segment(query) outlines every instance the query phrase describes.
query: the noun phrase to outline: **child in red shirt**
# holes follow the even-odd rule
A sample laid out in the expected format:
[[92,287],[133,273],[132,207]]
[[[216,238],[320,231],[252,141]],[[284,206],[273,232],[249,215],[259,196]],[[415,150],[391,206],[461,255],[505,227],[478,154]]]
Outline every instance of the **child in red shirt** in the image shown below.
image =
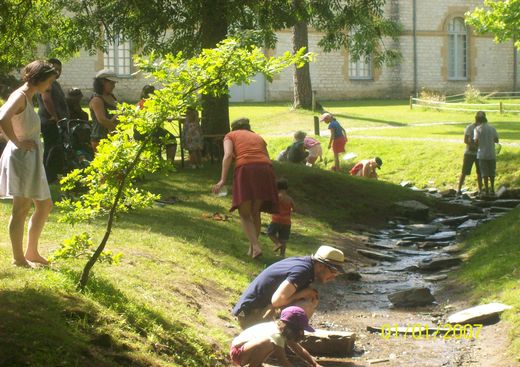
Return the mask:
[[279,214],[272,214],[272,220],[268,227],[267,233],[269,237],[275,244],[274,250],[275,252],[280,251],[280,256],[285,257],[286,244],[290,236],[291,222],[291,213],[294,209],[294,200],[287,194],[288,186],[288,181],[284,179],[277,180],[277,184],[279,203]]

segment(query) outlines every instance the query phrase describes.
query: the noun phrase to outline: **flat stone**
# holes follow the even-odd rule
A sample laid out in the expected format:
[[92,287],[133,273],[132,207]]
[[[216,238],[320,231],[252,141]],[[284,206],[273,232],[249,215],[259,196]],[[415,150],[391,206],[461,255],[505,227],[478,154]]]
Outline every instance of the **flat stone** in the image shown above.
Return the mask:
[[419,270],[419,267],[416,265],[409,265],[411,266],[403,267],[388,268],[385,270],[389,271],[394,272],[408,272],[415,271]]
[[462,262],[461,258],[457,256],[446,256],[444,257],[437,257],[430,259],[426,259],[422,261],[418,264],[419,270],[424,271],[433,271],[442,269],[447,268],[458,265]]
[[437,193],[440,191],[436,188],[428,188],[427,191],[428,193],[433,194]]
[[413,182],[409,181],[401,181],[400,185],[403,187],[412,187],[414,185]]
[[427,249],[439,247],[445,247],[450,245],[453,243],[450,241],[426,241],[418,244],[418,248],[423,249]]
[[392,251],[396,252],[394,253],[410,256],[424,255],[426,254],[422,251],[419,251],[403,249],[396,249]]
[[439,275],[435,275],[423,277],[423,280],[430,281],[430,282],[434,282],[444,280],[448,278],[448,275],[446,274],[441,274]]
[[438,231],[440,227],[440,225],[430,224],[413,224],[411,225],[407,225],[405,228],[409,230],[412,234],[413,235],[430,235]]
[[479,220],[469,219],[457,227],[460,230],[464,230],[476,228],[479,223]]
[[406,235],[401,237],[401,240],[410,241],[421,241],[425,240],[426,236],[424,235],[420,235],[417,234],[413,235]]
[[508,212],[512,210],[512,208],[507,207],[503,207],[493,206],[489,208],[490,213],[504,213]]
[[457,234],[457,232],[453,231],[446,231],[444,232],[440,232],[430,236],[426,237],[426,241],[443,241],[450,240],[455,238]]
[[488,208],[492,206],[493,206],[493,202],[486,200],[477,200],[473,202],[473,205],[480,208]]
[[456,190],[452,189],[446,189],[448,190],[444,190],[440,192],[439,192],[442,197],[445,198],[451,197],[455,197],[457,193]]
[[380,260],[393,261],[397,260],[395,257],[381,252],[371,251],[369,250],[357,249],[357,252],[366,257],[373,259]]
[[399,240],[396,244],[397,246],[404,247],[409,247],[413,245],[414,245],[415,242],[407,240]]
[[457,226],[465,222],[465,221],[469,219],[469,215],[463,215],[465,216],[460,216],[444,218],[439,220],[439,223],[450,226]]
[[518,207],[519,204],[520,206],[520,200],[516,199],[499,199],[494,201],[495,206],[503,207],[507,207],[512,208]]
[[507,188],[504,186],[500,186],[500,187],[496,192],[496,197],[499,198],[503,196],[507,192]]
[[451,324],[464,324],[485,323],[494,320],[504,311],[513,308],[510,306],[499,303],[490,303],[473,307],[453,314],[448,317],[447,322]]
[[387,296],[388,298],[393,305],[396,306],[410,307],[421,306],[430,304],[436,300],[431,293],[429,288],[425,287],[418,287],[406,290],[393,293]]
[[407,201],[401,201],[394,204],[398,213],[408,218],[419,220],[427,220],[429,216],[429,207],[418,201],[414,200],[409,200]]
[[470,219],[485,219],[487,217],[486,214],[482,213],[469,213],[468,216]]
[[342,331],[331,331],[320,329],[316,329],[315,333],[310,333],[306,332],[304,337],[300,344],[303,347],[312,355],[325,356],[349,356],[353,354],[356,334],[352,332]]
[[453,254],[461,252],[463,250],[461,246],[458,244],[453,244],[455,245],[446,246],[448,247],[443,248],[443,252],[450,254]]
[[370,242],[366,244],[369,247],[386,250],[391,250],[395,247],[381,242]]

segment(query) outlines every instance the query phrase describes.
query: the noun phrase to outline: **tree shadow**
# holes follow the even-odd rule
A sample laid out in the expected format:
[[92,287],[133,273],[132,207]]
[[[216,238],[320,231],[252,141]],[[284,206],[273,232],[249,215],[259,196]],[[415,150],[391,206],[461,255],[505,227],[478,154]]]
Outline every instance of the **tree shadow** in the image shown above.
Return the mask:
[[363,117],[353,114],[349,114],[336,113],[335,112],[334,117],[344,118],[347,119],[365,121],[371,122],[380,123],[391,126],[399,126],[401,127],[408,126],[408,124],[396,121],[387,120],[364,117]]
[[1,342],[0,355],[0,365],[12,367],[77,366],[93,367],[116,366],[149,366],[150,362],[133,355],[130,347],[106,334],[97,328],[87,326],[94,324],[100,316],[96,310],[78,297],[61,294],[60,292],[52,293],[42,288],[36,289],[26,287],[22,289],[0,291],[0,338]]

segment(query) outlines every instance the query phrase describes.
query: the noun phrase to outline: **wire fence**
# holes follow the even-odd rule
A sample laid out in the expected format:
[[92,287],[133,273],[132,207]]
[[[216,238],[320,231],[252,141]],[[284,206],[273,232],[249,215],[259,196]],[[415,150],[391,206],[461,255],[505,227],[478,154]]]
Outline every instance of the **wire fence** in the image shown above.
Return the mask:
[[[488,93],[481,93],[480,97],[485,102],[481,103],[464,103],[465,95],[461,94],[446,96],[444,101],[440,101],[410,97],[410,109],[419,108],[427,108],[439,110],[466,112],[475,112],[480,111],[503,114],[506,113],[520,114],[520,92],[490,92]],[[512,103],[517,101],[518,99],[519,103]]]

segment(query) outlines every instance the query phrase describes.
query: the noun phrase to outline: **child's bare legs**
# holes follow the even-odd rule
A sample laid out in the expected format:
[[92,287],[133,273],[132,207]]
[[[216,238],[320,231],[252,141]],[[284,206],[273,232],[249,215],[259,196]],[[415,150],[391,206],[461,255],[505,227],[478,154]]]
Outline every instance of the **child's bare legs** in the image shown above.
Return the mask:
[[269,237],[275,245],[273,249],[274,252],[278,251],[282,247],[282,243],[279,240],[277,236],[273,235],[269,235]]
[[335,171],[339,171],[340,169],[339,157],[339,153],[334,153],[334,169]]
[[23,237],[25,221],[31,206],[31,199],[19,197],[14,197],[13,200],[12,214],[9,223],[9,233],[11,241],[13,253],[13,264],[20,266],[29,266],[29,265],[23,253]]
[[272,342],[267,338],[260,339],[254,339],[244,344],[243,352],[241,353],[240,362],[242,366],[247,365],[250,367],[258,367],[262,366],[262,364],[269,356],[274,350]]
[[308,156],[307,159],[307,164],[311,166],[313,166],[317,160],[318,157],[316,156],[317,157],[312,156]]
[[286,245],[287,242],[282,240],[280,240],[280,255],[281,257],[285,257]]
[[[259,231],[260,216],[259,209],[261,205],[261,200],[259,206],[256,201],[249,201],[249,200],[241,203],[238,208],[241,220],[241,222],[244,232],[249,240],[250,244],[249,252],[248,253],[254,258],[259,256],[262,252],[261,248],[258,241]],[[257,206],[258,208],[258,214],[253,211]]]
[[24,258],[29,261],[42,264],[47,265],[48,261],[39,254],[38,249],[38,242],[42,231],[49,214],[52,208],[52,202],[50,198],[46,200],[34,200],[35,210],[29,221],[28,228],[28,241],[27,250]]

